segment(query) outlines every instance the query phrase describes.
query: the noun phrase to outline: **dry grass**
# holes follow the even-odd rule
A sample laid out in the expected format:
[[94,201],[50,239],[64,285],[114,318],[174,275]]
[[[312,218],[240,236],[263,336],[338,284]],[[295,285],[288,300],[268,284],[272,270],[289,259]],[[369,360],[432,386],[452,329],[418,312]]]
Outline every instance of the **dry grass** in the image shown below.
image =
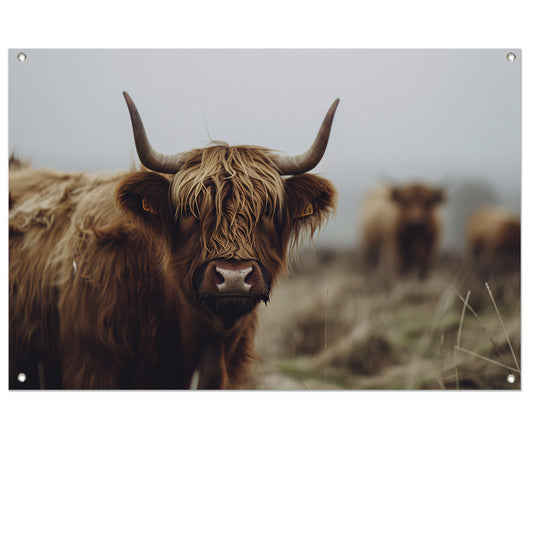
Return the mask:
[[255,345],[264,362],[256,367],[252,388],[271,389],[513,389],[520,389],[520,285],[518,273],[489,280],[489,286],[464,270],[459,255],[443,258],[428,278],[422,281],[412,278],[396,280],[389,276],[379,278],[359,267],[356,254],[348,252],[303,252],[298,269],[277,284],[268,308],[263,310]]

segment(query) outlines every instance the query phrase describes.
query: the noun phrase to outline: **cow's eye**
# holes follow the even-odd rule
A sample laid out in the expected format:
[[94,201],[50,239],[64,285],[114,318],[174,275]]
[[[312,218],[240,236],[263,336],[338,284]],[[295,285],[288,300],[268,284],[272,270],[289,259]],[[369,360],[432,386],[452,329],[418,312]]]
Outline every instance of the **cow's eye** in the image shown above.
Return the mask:
[[266,216],[271,216],[272,212],[272,210],[270,206],[268,205],[266,206],[265,206],[263,214]]

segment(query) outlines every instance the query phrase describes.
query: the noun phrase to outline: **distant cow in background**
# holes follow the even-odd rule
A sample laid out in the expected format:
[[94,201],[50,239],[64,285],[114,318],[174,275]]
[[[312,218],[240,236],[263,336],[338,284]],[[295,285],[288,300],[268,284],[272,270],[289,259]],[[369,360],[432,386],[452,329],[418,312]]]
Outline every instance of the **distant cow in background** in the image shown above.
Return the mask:
[[400,186],[381,187],[370,194],[363,205],[361,222],[363,254],[368,266],[403,275],[413,271],[420,278],[425,278],[436,251],[441,231],[441,226],[438,213],[438,207],[445,199],[444,190],[417,183]]
[[150,144],[137,108],[125,92],[138,155],[144,167],[141,171],[91,175],[32,169],[13,159],[10,163],[10,388],[234,388],[242,386],[251,361],[257,359],[253,348],[259,302],[268,302],[271,288],[286,263],[287,251],[304,235],[313,235],[335,210],[336,190],[327,179],[306,173],[317,165],[325,152],[338,99],[330,108],[310,149],[296,156],[282,155],[261,147],[216,145],[172,155],[157,153]]
[[520,267],[521,243],[521,230],[520,217],[502,208],[493,206],[485,206],[476,210],[470,217],[467,224],[467,257],[477,274],[486,279],[492,274],[499,274],[519,271]]

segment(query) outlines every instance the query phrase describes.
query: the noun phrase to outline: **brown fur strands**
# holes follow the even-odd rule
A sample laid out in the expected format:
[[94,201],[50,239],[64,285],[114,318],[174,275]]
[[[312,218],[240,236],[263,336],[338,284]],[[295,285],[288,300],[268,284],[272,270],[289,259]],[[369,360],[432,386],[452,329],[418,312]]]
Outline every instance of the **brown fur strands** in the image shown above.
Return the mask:
[[[305,238],[311,239],[336,211],[337,192],[328,180],[309,174],[282,179],[269,157],[271,151],[260,147],[250,146],[228,146],[221,143],[211,147],[191,151],[183,167],[173,181],[171,188],[171,195],[177,219],[188,213],[202,223],[201,240],[202,246],[211,256],[222,255],[231,257],[236,249],[248,242],[252,251],[259,245],[253,230],[265,216],[273,216],[277,224],[283,224],[291,230],[289,249],[294,252]],[[301,211],[310,203],[313,207],[313,216],[300,216]]]
[[[146,241],[126,217],[120,215],[113,200],[113,192],[117,185],[117,176],[67,175],[54,171],[25,169],[10,175],[10,188],[16,200],[10,212],[10,357],[10,386],[16,383],[14,373],[20,364],[20,359],[30,357],[43,364],[46,369],[55,368],[46,375],[46,387],[96,388],[121,386],[116,376],[124,374],[124,361],[131,365],[134,356],[145,342],[143,338],[153,320],[149,313],[153,307],[144,293],[153,276],[152,260],[146,257]],[[120,327],[120,323],[137,324],[138,334],[132,329]],[[113,353],[115,372],[104,362]],[[143,303],[143,313],[135,312],[134,303]],[[56,360],[56,352],[70,354]],[[144,317],[144,327],[137,323],[140,316]],[[135,272],[142,265],[148,272]],[[149,360],[150,350],[143,350]],[[63,378],[58,379],[54,372],[59,372]],[[138,279],[144,280],[138,287]]]
[[162,175],[145,169],[108,175],[67,174],[52,170],[38,170],[13,164],[10,173],[10,388],[18,387],[17,372],[29,372],[28,387],[37,388],[35,366],[45,367],[45,386],[55,388],[188,388],[197,374],[199,388],[238,388],[244,383],[251,362],[257,358],[253,347],[257,316],[255,308],[226,325],[198,300],[192,275],[214,259],[256,261],[269,286],[285,266],[288,247],[297,245],[303,235],[312,236],[335,210],[336,190],[326,179],[309,174],[282,179],[266,149],[248,146],[231,147],[221,144],[190,152],[177,176]]
[[[296,251],[304,239],[312,239],[335,213],[337,205],[337,191],[328,180],[316,175],[308,174],[290,177],[285,180],[287,210],[292,218],[292,231],[289,246],[289,251]],[[313,214],[302,216],[302,212],[310,205]]]
[[175,217],[179,218],[185,214],[190,214],[197,220],[202,222],[200,238],[203,249],[213,256],[231,256],[237,248],[242,248],[244,243],[248,243],[246,252],[250,258],[257,244],[253,230],[265,213],[279,213],[283,200],[283,181],[268,156],[269,151],[258,147],[239,146],[231,147],[221,144],[206,148],[191,151],[183,167],[173,181],[171,189],[172,200],[176,210]]

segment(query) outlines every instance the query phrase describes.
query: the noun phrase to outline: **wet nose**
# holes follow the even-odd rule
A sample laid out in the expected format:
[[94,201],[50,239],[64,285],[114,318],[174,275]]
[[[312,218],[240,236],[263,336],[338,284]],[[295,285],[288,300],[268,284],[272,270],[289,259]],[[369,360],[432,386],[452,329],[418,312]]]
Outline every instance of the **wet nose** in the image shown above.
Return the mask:
[[227,296],[242,297],[251,297],[268,296],[269,284],[263,273],[263,269],[257,261],[253,260],[215,259],[200,267],[194,276],[194,286],[197,292],[203,297],[223,297]]
[[219,293],[223,295],[240,295],[248,293],[252,285],[245,280],[252,271],[252,266],[245,268],[225,268],[217,266],[216,269],[216,273],[220,276],[221,282],[216,284]]

